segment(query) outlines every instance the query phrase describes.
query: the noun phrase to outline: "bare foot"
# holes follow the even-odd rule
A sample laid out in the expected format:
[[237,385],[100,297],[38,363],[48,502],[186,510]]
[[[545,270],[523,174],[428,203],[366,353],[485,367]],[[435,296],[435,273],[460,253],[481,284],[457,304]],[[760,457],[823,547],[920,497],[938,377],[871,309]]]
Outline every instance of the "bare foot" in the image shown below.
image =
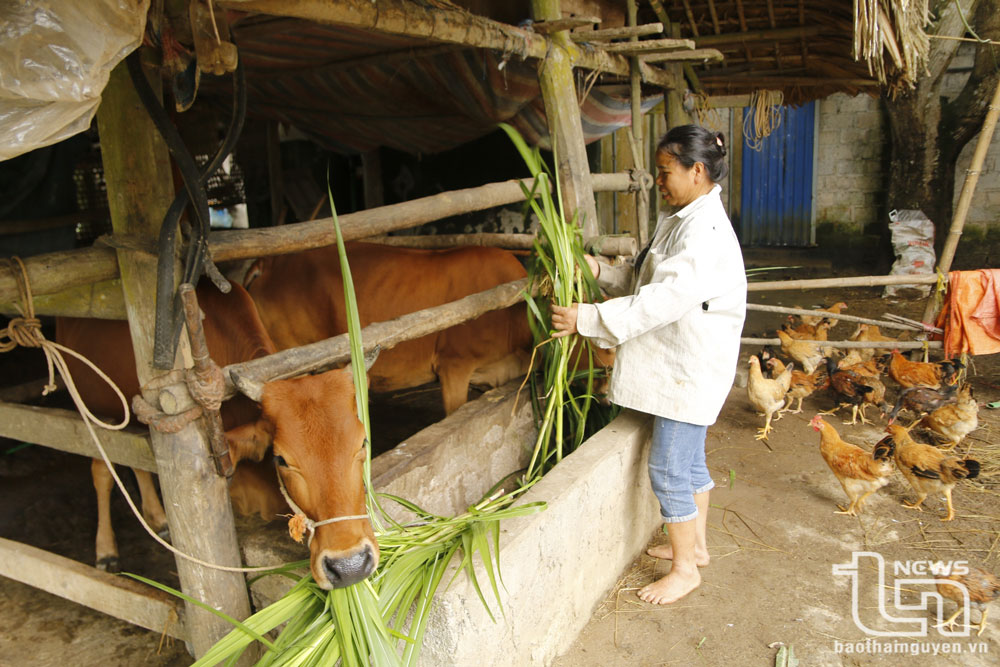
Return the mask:
[[[650,556],[660,559],[667,560],[673,560],[672,544],[667,543],[651,547],[645,552]],[[695,562],[698,567],[706,567],[710,562],[710,556],[707,551],[696,547],[695,552]]]
[[675,602],[694,590],[700,585],[701,577],[696,567],[692,572],[682,572],[674,568],[664,577],[642,588],[638,593],[638,597],[644,601],[654,604],[666,605]]

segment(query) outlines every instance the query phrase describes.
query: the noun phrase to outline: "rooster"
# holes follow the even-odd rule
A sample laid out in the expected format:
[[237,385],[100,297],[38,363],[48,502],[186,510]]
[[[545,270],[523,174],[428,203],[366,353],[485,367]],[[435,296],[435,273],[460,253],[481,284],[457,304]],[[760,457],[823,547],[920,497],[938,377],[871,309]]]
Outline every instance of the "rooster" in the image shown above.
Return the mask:
[[773,379],[768,379],[763,376],[760,364],[760,359],[756,356],[749,356],[749,371],[747,389],[749,400],[754,409],[766,416],[765,426],[759,430],[756,439],[765,441],[771,429],[772,414],[779,413],[777,419],[780,419],[780,411],[784,405],[785,395],[789,388],[794,364],[789,364],[780,375]]
[[931,412],[943,406],[951,404],[957,400],[956,393],[957,385],[946,385],[939,389],[922,386],[909,387],[900,392],[896,404],[888,414],[888,423],[892,424],[901,410],[906,409],[915,413],[919,419],[921,415]]
[[954,384],[960,371],[966,366],[958,359],[947,360],[939,362],[914,362],[905,358],[898,349],[893,349],[891,360],[888,367],[889,375],[903,387],[923,386],[935,388],[940,388],[942,384]]
[[932,446],[914,441],[910,436],[907,429],[898,424],[892,424],[887,427],[892,440],[895,444],[895,459],[897,466],[918,496],[914,503],[903,503],[907,507],[923,511],[920,506],[930,492],[939,491],[944,495],[947,503],[947,514],[941,521],[952,521],[955,515],[952,500],[952,490],[960,479],[972,479],[978,476],[981,464],[975,459],[953,457]]
[[868,496],[887,484],[893,470],[893,443],[884,441],[878,442],[871,453],[853,444],[842,440],[835,428],[824,420],[820,415],[816,415],[809,424],[820,433],[820,453],[840,483],[851,502],[847,508],[839,507],[837,514],[857,515]]

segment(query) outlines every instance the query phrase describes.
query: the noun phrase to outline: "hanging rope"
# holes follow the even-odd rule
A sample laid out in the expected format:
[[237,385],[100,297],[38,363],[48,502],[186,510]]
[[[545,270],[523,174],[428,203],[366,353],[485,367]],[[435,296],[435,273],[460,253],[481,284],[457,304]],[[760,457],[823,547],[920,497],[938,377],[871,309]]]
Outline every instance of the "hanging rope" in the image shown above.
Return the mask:
[[748,109],[744,116],[743,125],[743,134],[747,147],[759,152],[762,147],[764,139],[772,134],[780,126],[782,113],[783,95],[782,91],[766,90],[757,90],[751,93]]
[[[43,395],[56,389],[55,371],[59,372],[86,427],[101,457],[133,513],[147,533],[156,541],[177,556],[207,568],[231,572],[264,572],[273,570],[281,565],[257,567],[239,567],[225,566],[207,562],[183,552],[161,538],[147,523],[120,478],[94,430],[94,425],[109,430],[121,430],[130,422],[130,412],[128,402],[120,388],[105,373],[86,357],[62,345],[46,339],[42,333],[40,321],[35,315],[29,277],[22,261],[17,256],[5,261],[13,275],[19,291],[19,302],[15,303],[21,317],[14,318],[0,334],[0,353],[10,351],[19,345],[31,348],[39,348],[45,353],[49,376]],[[121,403],[124,413],[123,420],[116,424],[105,422],[96,417],[85,404],[77,389],[63,354],[69,354],[83,363],[98,375],[114,392]]]

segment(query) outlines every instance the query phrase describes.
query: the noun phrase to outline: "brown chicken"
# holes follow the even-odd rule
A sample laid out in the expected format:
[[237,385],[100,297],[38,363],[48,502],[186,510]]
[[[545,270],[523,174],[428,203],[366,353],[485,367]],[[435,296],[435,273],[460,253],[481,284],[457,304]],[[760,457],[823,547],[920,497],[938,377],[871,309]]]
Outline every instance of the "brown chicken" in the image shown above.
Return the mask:
[[832,325],[829,320],[824,318],[817,325],[801,324],[796,327],[794,327],[787,323],[782,326],[782,330],[794,339],[801,340],[819,340],[824,341],[828,340],[828,332]]
[[887,368],[891,357],[887,354],[877,357],[873,357],[868,360],[863,362],[857,361],[853,363],[847,363],[854,360],[846,357],[840,361],[838,367],[847,370],[851,371],[859,375],[866,377],[880,378]]
[[896,404],[889,413],[888,424],[893,423],[901,410],[906,409],[916,414],[919,420],[921,415],[931,412],[943,406],[953,403],[957,400],[957,385],[945,385],[938,389],[920,386],[906,388],[899,394]]
[[[826,368],[820,366],[811,375],[797,370],[792,370],[789,388],[785,396],[786,403],[779,413],[789,412],[794,415],[802,412],[802,400],[818,390],[829,386],[829,380]],[[773,357],[767,360],[767,364],[773,375],[779,375],[785,371],[785,365],[781,360]],[[795,410],[791,410],[790,406],[797,399],[798,403]]]
[[950,450],[957,446],[966,435],[978,427],[978,402],[974,399],[970,383],[964,383],[957,393],[957,399],[955,403],[941,406],[934,410],[920,421],[920,425],[947,439],[945,450]]
[[764,427],[758,430],[756,438],[766,440],[771,428],[771,422],[773,414],[777,413],[780,420],[780,411],[784,405],[784,397],[789,388],[794,364],[789,364],[782,373],[773,379],[765,378],[762,374],[759,357],[750,355],[749,362],[749,371],[747,389],[749,401],[755,410],[764,415],[766,419]]
[[820,415],[816,415],[809,424],[820,433],[820,453],[840,483],[851,502],[847,508],[839,507],[840,511],[834,513],[856,516],[868,496],[887,484],[893,471],[893,444],[884,440],[877,443],[871,453],[853,444],[842,440],[835,428],[824,420]]
[[[818,310],[827,313],[838,314],[843,310],[847,310],[847,304],[843,302],[838,302],[827,308]],[[802,316],[802,323],[816,326],[826,316],[818,315],[816,316]],[[826,317],[829,319],[831,328],[837,324],[838,320]]]
[[[878,326],[861,323],[849,339],[849,340],[863,342],[883,342],[893,344],[899,341],[895,338],[883,335]],[[866,361],[877,354],[888,354],[891,348],[879,347],[873,347],[871,348],[857,348]]]
[[885,392],[885,385],[876,377],[869,376],[849,369],[840,369],[834,360],[827,358],[827,365],[829,376],[829,386],[837,396],[838,404],[835,408],[820,414],[833,414],[842,407],[848,405],[852,406],[852,420],[844,424],[856,425],[859,413],[863,424],[872,424],[867,418],[864,411],[867,405],[875,405],[883,415],[890,407],[884,402]]
[[954,601],[959,605],[956,611],[948,620],[935,627],[944,627],[953,628],[956,619],[965,609],[965,594],[967,590],[970,607],[980,611],[980,620],[978,624],[973,624],[970,617],[965,620],[970,627],[978,627],[977,636],[981,636],[985,628],[985,624],[989,603],[1000,598],[1000,580],[990,572],[970,565],[966,574],[953,573],[946,576],[938,576],[937,580],[949,580],[957,582],[963,585],[965,590],[953,585],[941,582],[936,584],[937,591],[944,597]]
[[784,354],[800,364],[805,372],[811,374],[822,363],[823,357],[823,352],[818,344],[808,341],[794,339],[785,332],[779,329],[776,333],[781,342],[781,349]]
[[942,383],[955,384],[958,372],[966,366],[957,359],[935,362],[914,362],[907,359],[897,349],[893,349],[891,360],[888,367],[889,375],[903,387],[925,386],[939,388]]
[[952,500],[952,490],[960,479],[974,479],[980,472],[980,463],[974,459],[961,459],[951,456],[932,446],[914,441],[910,436],[907,429],[898,424],[891,424],[887,428],[895,445],[895,460],[898,468],[918,495],[917,500],[911,504],[903,502],[905,506],[922,511],[921,504],[930,492],[940,491],[947,501],[947,514],[941,521],[951,521],[955,515]]

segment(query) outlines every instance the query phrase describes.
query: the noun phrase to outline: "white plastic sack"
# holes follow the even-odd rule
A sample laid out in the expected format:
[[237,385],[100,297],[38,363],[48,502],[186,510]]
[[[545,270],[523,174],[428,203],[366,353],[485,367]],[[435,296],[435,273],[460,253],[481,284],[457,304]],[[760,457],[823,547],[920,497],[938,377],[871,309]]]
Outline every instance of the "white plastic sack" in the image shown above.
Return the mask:
[[[897,258],[892,267],[889,275],[933,274],[935,265],[934,238],[935,231],[933,222],[920,210],[894,210],[889,212],[892,247]],[[931,285],[916,285],[904,286],[892,285],[885,288],[883,296],[888,297],[896,296],[901,289],[915,289],[925,296],[930,293]]]
[[13,0],[0,3],[0,160],[5,160],[41,147],[55,143],[89,128],[112,69],[141,43],[150,0]]

